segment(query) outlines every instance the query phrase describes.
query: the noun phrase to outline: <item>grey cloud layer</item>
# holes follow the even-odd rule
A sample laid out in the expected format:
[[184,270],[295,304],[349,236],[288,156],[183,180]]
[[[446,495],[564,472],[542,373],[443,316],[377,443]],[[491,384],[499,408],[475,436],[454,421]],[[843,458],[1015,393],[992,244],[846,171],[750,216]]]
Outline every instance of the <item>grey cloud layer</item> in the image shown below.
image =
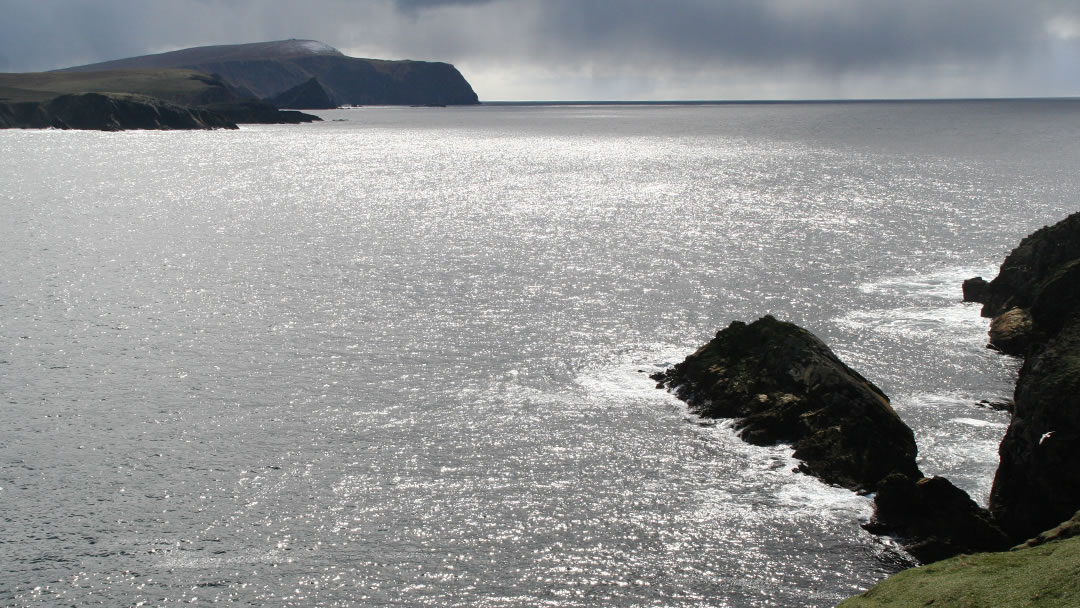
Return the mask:
[[314,38],[332,45],[392,57],[424,58],[521,69],[589,66],[597,71],[690,73],[717,66],[736,69],[778,69],[794,66],[819,74],[860,74],[894,70],[906,72],[956,63],[976,71],[1006,62],[1029,63],[1056,42],[1047,33],[1046,20],[1055,16],[1080,17],[1076,2],[1063,0],[531,0],[312,0],[306,4],[280,0],[196,0],[192,2],[146,2],[139,0],[0,0],[0,9],[7,18],[0,24],[0,69],[27,70],[44,69],[198,45],[290,38]]

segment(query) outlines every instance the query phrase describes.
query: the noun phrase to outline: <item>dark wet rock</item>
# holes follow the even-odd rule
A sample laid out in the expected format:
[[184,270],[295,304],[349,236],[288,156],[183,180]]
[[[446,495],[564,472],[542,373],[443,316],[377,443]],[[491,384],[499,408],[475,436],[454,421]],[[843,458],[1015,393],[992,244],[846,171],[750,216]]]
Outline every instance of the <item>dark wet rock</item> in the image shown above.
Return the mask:
[[734,418],[740,437],[753,444],[792,443],[802,471],[828,482],[855,490],[872,491],[885,476],[897,472],[910,477],[922,477],[915,462],[916,448],[912,431],[898,416],[881,390],[839,360],[822,341],[805,329],[767,316],[751,324],[736,322],[717,333],[713,340],[669,370],[653,375],[659,386],[671,388],[698,415],[709,418]]
[[991,322],[989,332],[990,345],[1004,353],[1015,355],[1023,355],[1029,346],[1033,329],[1032,317],[1024,308],[1014,307],[994,318]]
[[1001,462],[995,478],[990,500],[990,510],[1016,543],[1058,524],[1080,509],[1080,320],[1066,326],[1044,345],[1030,351],[1019,374],[1012,421],[999,448]]
[[983,399],[975,404],[980,407],[994,410],[1012,412],[1014,408],[1014,403],[1012,400],[1002,401],[992,401]]
[[988,293],[989,282],[979,276],[965,280],[962,285],[963,299],[964,302],[970,302],[985,303]]
[[943,477],[915,478],[901,474],[889,475],[879,486],[875,498],[875,511],[873,519],[864,527],[876,534],[889,534],[899,538],[905,550],[922,563],[929,563],[964,553],[1005,550],[1012,545],[1005,533],[997,526],[989,512],[976,504],[969,495]]
[[983,314],[995,316],[991,326],[991,342],[1005,352],[1026,356],[1018,376],[1012,420],[999,449],[1001,459],[988,505],[996,520],[1015,542],[1020,542],[1060,523],[1080,509],[1080,213],[1076,213],[1052,226],[1043,228],[1022,240],[1003,262],[999,275],[991,283]]
[[1045,282],[1067,265],[1080,259],[1080,213],[1075,213],[1055,225],[1043,228],[1026,237],[1004,260],[997,276],[988,284],[986,301],[982,310],[983,317],[993,318],[1016,306],[1027,309],[1033,305]]

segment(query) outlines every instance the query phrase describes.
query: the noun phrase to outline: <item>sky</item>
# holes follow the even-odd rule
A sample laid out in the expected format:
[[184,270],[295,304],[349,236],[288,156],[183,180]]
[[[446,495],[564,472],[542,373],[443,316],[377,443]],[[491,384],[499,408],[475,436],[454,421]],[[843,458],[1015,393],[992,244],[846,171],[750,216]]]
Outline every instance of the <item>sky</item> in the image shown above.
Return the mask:
[[454,63],[483,100],[705,100],[1080,96],[1080,0],[303,0],[0,0],[0,71],[39,71],[196,46],[299,38],[323,41],[350,56],[392,59],[422,59]]

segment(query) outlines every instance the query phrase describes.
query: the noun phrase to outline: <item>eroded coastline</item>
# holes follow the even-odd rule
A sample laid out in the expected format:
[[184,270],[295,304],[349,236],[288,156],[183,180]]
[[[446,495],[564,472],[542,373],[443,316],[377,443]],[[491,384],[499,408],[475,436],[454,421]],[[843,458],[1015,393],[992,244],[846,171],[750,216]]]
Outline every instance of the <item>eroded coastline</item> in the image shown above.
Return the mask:
[[[752,443],[791,442],[801,471],[853,490],[875,492],[875,514],[866,529],[895,537],[922,564],[948,560],[942,569],[921,569],[885,586],[889,591],[870,590],[858,601],[889,602],[888,593],[908,593],[912,584],[923,593],[966,572],[955,560],[980,560],[1010,568],[1040,569],[1038,560],[1077,560],[1077,552],[1063,544],[1060,551],[1031,548],[1035,545],[1062,543],[1074,534],[1075,524],[1039,542],[1027,541],[1071,518],[1080,507],[1080,402],[1080,212],[1025,238],[1004,260],[997,278],[989,282],[977,277],[964,283],[964,300],[984,303],[982,315],[993,318],[989,346],[1025,359],[1017,381],[1012,420],[1000,448],[1001,460],[987,509],[982,509],[966,493],[941,477],[924,477],[915,464],[912,431],[896,416],[882,391],[838,360],[821,341],[805,330],[767,316],[751,324],[735,322],[680,364],[654,376],[660,388],[670,388],[700,416],[735,419],[740,438]],[[1063,593],[1059,577],[1030,593]],[[1001,598],[988,591],[972,600],[995,606]],[[1018,553],[996,557],[1013,545]]]

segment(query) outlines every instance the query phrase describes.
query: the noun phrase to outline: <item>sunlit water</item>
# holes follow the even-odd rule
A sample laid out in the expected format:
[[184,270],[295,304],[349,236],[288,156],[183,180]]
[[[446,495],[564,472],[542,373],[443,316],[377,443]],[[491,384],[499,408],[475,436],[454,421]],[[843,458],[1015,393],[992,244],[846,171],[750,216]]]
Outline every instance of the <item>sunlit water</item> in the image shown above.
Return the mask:
[[327,112],[321,125],[244,127],[240,132],[107,133],[0,131],[0,605],[144,605],[233,602],[243,605],[588,606],[830,606],[903,565],[903,553],[859,528],[870,515],[870,500],[793,472],[789,448],[746,446],[724,425],[697,420],[646,377],[689,354],[722,326],[770,313],[806,326],[888,394],[918,437],[922,470],[948,476],[985,503],[1008,415],[975,405],[1009,398],[1017,362],[984,349],[986,325],[975,307],[959,303],[962,278],[991,275],[1018,238],[1077,209],[1080,102],[754,106],[369,109]]

